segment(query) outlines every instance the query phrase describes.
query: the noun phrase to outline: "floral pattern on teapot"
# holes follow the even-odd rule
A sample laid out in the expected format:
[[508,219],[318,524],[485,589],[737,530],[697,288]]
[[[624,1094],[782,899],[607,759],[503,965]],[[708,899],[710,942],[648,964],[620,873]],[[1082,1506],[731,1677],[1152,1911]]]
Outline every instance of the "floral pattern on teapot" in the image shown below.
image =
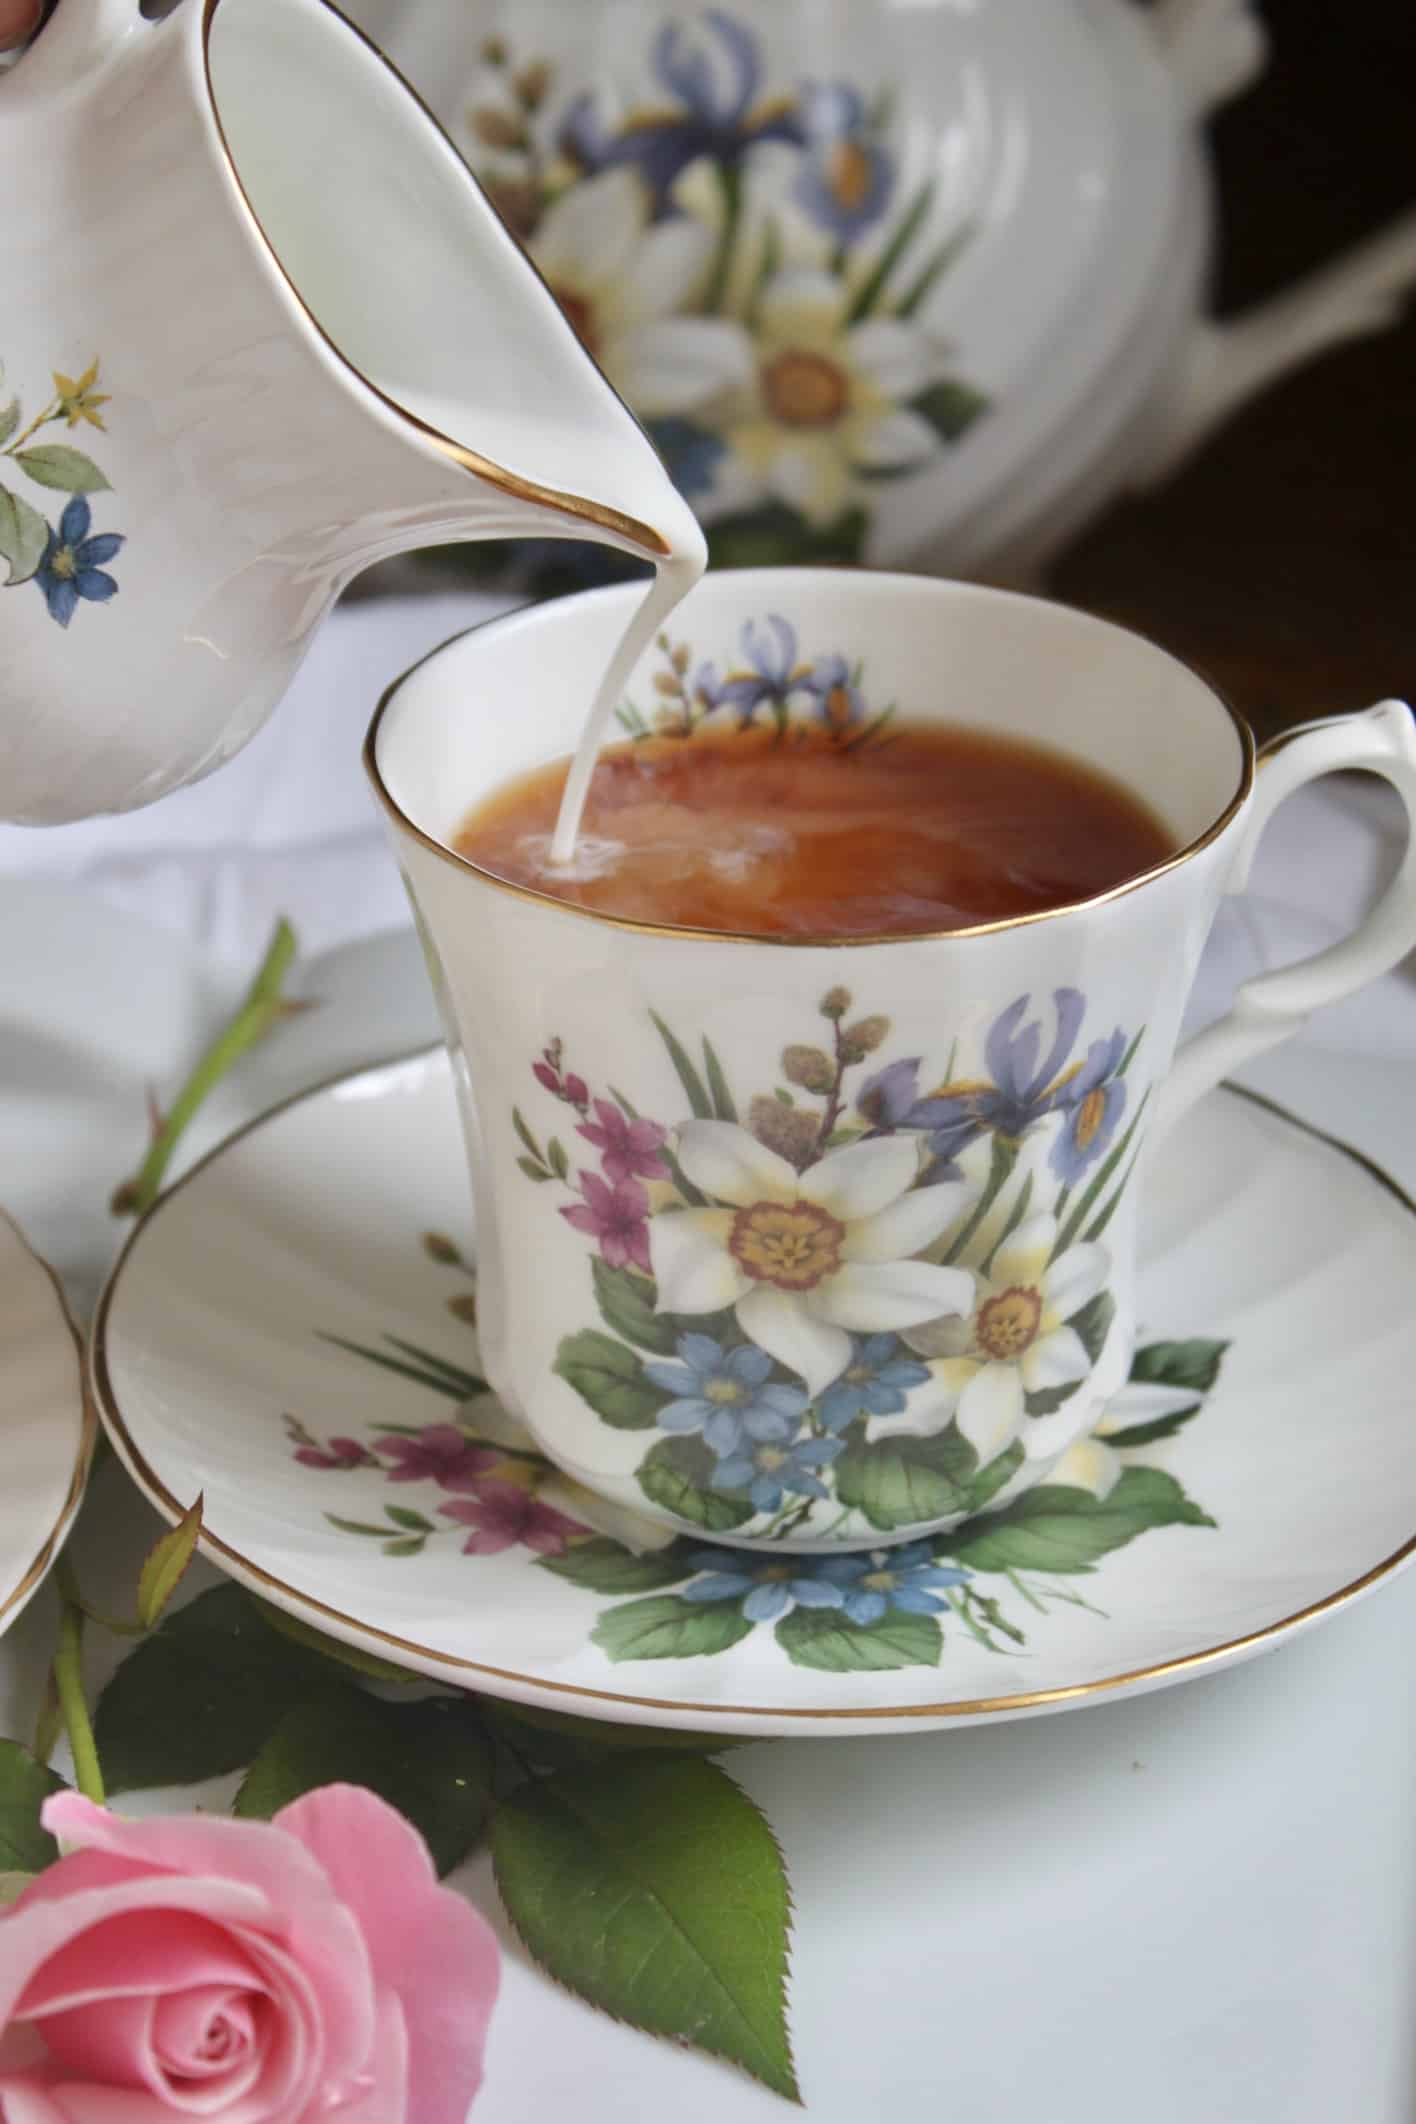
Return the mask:
[[3,367],[0,371],[0,467],[22,477],[33,487],[69,495],[56,524],[51,524],[31,499],[0,482],[0,556],[8,565],[7,589],[34,582],[44,598],[50,618],[66,629],[81,603],[106,603],[118,594],[119,585],[107,568],[126,542],[123,534],[94,530],[90,495],[110,490],[110,482],[91,457],[68,442],[39,439],[44,429],[61,425],[69,432],[83,425],[107,432],[100,408],[110,403],[110,394],[99,391],[99,362],[96,357],[78,377],[52,371],[53,393],[26,424],[18,396],[5,400]]
[[933,177],[903,195],[888,87],[870,95],[841,79],[768,87],[759,35],[734,14],[710,9],[692,23],[664,22],[647,53],[655,103],[609,116],[593,92],[561,90],[553,60],[516,54],[500,36],[483,45],[484,86],[467,113],[481,182],[544,276],[585,345],[646,424],[678,485],[708,529],[715,562],[861,558],[880,483],[934,468],[990,403],[960,372],[956,352],[924,319],[929,298],[969,242],[969,226],[937,234]]
[[851,1542],[959,1521],[1002,1496],[1027,1461],[1057,1458],[1084,1423],[1091,1383],[1116,1313],[1106,1232],[1129,1182],[1147,1098],[1130,1073],[1144,1036],[1115,1028],[1081,1046],[1085,998],[1062,987],[1042,1006],[1021,994],[987,1028],[978,1073],[962,1074],[958,1040],[940,1071],[916,1055],[887,1059],[890,1019],[857,1011],[839,985],[820,999],[821,1032],[780,1052],[780,1082],[738,1101],[711,1041],[696,1059],[661,1018],[653,1017],[690,1111],[669,1123],[640,1113],[612,1088],[594,1088],[554,1038],[531,1066],[540,1094],[567,1109],[576,1143],[537,1129],[518,1106],[511,1115],[526,1179],[564,1192],[557,1214],[593,1246],[589,1278],[601,1324],[562,1338],[552,1369],[607,1426],[653,1434],[635,1474],[645,1498],[683,1525],[709,1533]]

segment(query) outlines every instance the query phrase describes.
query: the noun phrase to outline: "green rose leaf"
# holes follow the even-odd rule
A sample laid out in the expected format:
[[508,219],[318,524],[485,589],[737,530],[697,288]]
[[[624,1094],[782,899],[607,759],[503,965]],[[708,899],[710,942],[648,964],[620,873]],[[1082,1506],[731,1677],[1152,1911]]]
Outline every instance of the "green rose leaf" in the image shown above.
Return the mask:
[[112,1793],[159,1785],[192,1783],[249,1765],[286,1713],[345,1684],[318,1654],[269,1629],[252,1599],[235,1585],[222,1585],[169,1615],[120,1665],[99,1699],[95,1721],[96,1739],[108,1786]]
[[1043,1570],[1061,1573],[1088,1573],[1101,1557],[1123,1546],[1147,1529],[1172,1525],[1214,1526],[1215,1522],[1187,1496],[1175,1478],[1153,1467],[1126,1467],[1112,1491],[1101,1500],[1079,1487],[1043,1483],[1024,1493],[1000,1512],[937,1539],[934,1552],[978,1571]]
[[425,1837],[440,1875],[450,1872],[480,1840],[491,1804],[491,1750],[478,1713],[471,1701],[443,1698],[388,1703],[349,1685],[288,1710],[254,1759],[232,1807],[238,1817],[267,1820],[302,1794],[336,1781],[368,1787],[403,1814]]
[[670,1398],[652,1385],[644,1376],[642,1361],[635,1351],[595,1330],[584,1330],[561,1341],[552,1370],[577,1392],[604,1422],[617,1429],[653,1429],[659,1412]]
[[30,447],[16,453],[13,459],[38,485],[77,495],[109,490],[111,483],[88,456],[68,445],[47,444]]
[[970,1505],[969,1482],[977,1467],[976,1453],[954,1424],[929,1437],[888,1436],[872,1442],[850,1445],[834,1466],[836,1496],[841,1504],[860,1510],[873,1526],[883,1531],[893,1531],[967,1511]]
[[700,1760],[641,1757],[525,1784],[498,1808],[491,1839],[497,1883],[512,1923],[534,1959],[556,1979],[600,2009],[654,2034],[730,2059],[787,2100],[800,2101],[785,2023],[790,1897],[780,1852],[762,1814],[719,1768]]
[[606,1611],[591,1634],[591,1640],[614,1662],[716,1655],[731,1648],[751,1633],[754,1625],[744,1617],[737,1601],[691,1602],[675,1595],[659,1595],[626,1603]]
[[0,487],[0,555],[9,565],[7,588],[17,586],[32,579],[38,569],[48,543],[49,528],[44,518],[23,498]]
[[157,1624],[181,1582],[194,1554],[202,1523],[203,1498],[199,1495],[180,1521],[153,1545],[140,1570],[136,1600],[137,1618],[144,1628],[151,1628]]
[[935,1616],[890,1612],[871,1624],[854,1624],[840,1611],[796,1608],[776,1625],[775,1638],[790,1660],[799,1666],[834,1673],[896,1669],[914,1665],[938,1666],[944,1638]]
[[705,1755],[748,1744],[746,1738],[599,1721],[537,1707],[488,1701],[483,1707],[484,1717],[494,1732],[507,1734],[516,1751],[541,1767],[559,1769],[596,1762],[634,1752],[653,1751]]
[[356,1647],[327,1636],[301,1620],[251,1595],[252,1603],[265,1623],[280,1635],[338,1664],[385,1683],[422,1688],[426,1686],[426,1678]]
[[40,1810],[45,1798],[66,1788],[63,1780],[13,1740],[0,1739],[0,1870],[26,1874],[40,1871],[59,1857],[56,1841],[40,1825]]
[[753,1516],[753,1507],[746,1497],[713,1491],[709,1485],[717,1463],[701,1439],[691,1435],[668,1437],[653,1448],[637,1469],[637,1480],[647,1499],[679,1518],[712,1533],[737,1527]]
[[540,1557],[537,1567],[586,1590],[605,1595],[616,1596],[644,1593],[678,1583],[691,1575],[693,1567],[684,1560],[680,1543],[665,1549],[638,1554],[611,1538],[598,1536],[586,1541],[574,1543],[564,1555]]
[[1220,1340],[1193,1339],[1184,1341],[1161,1341],[1137,1349],[1129,1375],[1133,1382],[1165,1385],[1194,1391],[1198,1398],[1207,1394],[1215,1387],[1229,1342]]
[[983,1511],[989,1502],[1009,1481],[1022,1463],[1025,1451],[1020,1440],[1015,1440],[1009,1447],[981,1469],[968,1485],[968,1511],[972,1514]]
[[672,1322],[655,1314],[656,1289],[652,1280],[632,1270],[613,1267],[597,1256],[592,1263],[592,1275],[597,1302],[606,1325],[627,1341],[657,1355],[671,1355],[675,1347],[676,1330]]
[[911,402],[911,409],[923,417],[944,442],[956,442],[988,407],[990,402],[986,394],[961,381],[945,379],[934,384]]

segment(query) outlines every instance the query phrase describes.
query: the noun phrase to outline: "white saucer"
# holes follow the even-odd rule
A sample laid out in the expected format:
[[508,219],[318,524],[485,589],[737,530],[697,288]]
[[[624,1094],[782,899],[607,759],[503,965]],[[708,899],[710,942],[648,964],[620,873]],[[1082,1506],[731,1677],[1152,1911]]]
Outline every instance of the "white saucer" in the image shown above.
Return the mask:
[[[478,1356],[468,1307],[470,1244],[463,1162],[446,1056],[440,1051],[317,1089],[234,1137],[183,1180],[134,1232],[101,1302],[93,1342],[93,1384],[113,1441],[143,1491],[168,1519],[205,1493],[205,1551],[223,1570],[327,1632],[444,1681],[596,1717],[757,1735],[889,1731],[1060,1709],[1163,1685],[1267,1648],[1393,1574],[1416,1549],[1416,1441],[1407,1406],[1416,1357],[1414,1205],[1368,1161],[1246,1093],[1215,1094],[1161,1153],[1149,1177],[1140,1384],[1105,1419],[1122,1463],[1085,1452],[1069,1473],[1107,1493],[1035,1491],[1013,1513],[939,1540],[973,1576],[952,1585],[922,1556],[876,1618],[860,1581],[837,1581],[838,1606],[795,1603],[790,1580],[818,1567],[802,1559],[780,1580],[733,1585],[757,1560],[702,1556],[690,1541],[641,1555],[607,1538],[603,1513],[538,1463],[494,1400],[473,1393]],[[1169,1419],[1170,1435],[1126,1436]]]
[[66,1535],[83,1496],[97,1430],[96,1414],[85,1391],[80,1342],[52,1272],[29,1248],[17,1227],[0,1211],[0,1437],[3,1441],[4,1478],[0,1485],[0,1633],[9,1627],[41,1584]]

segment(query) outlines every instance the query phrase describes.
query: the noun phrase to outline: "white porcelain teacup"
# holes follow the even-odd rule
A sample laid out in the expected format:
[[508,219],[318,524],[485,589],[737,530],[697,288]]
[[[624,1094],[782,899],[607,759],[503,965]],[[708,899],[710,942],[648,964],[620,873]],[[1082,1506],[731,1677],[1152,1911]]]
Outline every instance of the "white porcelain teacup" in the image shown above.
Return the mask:
[[[376,717],[366,752],[418,913],[454,1056],[479,1217],[484,1355],[489,1378],[565,1471],[606,1497],[713,1540],[807,1550],[916,1537],[1007,1499],[1058,1468],[1126,1373],[1133,1336],[1138,1161],[1220,1076],[1394,963],[1416,942],[1416,855],[1352,937],[1311,960],[1246,984],[1228,1017],[1174,1054],[1182,1013],[1221,896],[1242,888],[1259,833],[1279,802],[1307,780],[1346,767],[1376,771],[1416,810],[1416,726],[1403,703],[1304,728],[1255,757],[1249,731],[1199,677],[1144,639],[1053,603],[924,579],[803,569],[710,575],[675,616],[691,694],[700,661],[758,675],[762,712],[817,713],[805,675],[827,656],[860,666],[858,707],[1038,739],[1120,779],[1168,826],[1175,852],[1151,870],[1079,905],[943,936],[848,940],[735,937],[615,920],[494,879],[450,849],[466,810],[512,777],[572,749],[597,665],[610,653],[637,590],[617,588],[522,612],[449,643],[393,688]],[[667,698],[642,666],[628,698],[649,717]]]

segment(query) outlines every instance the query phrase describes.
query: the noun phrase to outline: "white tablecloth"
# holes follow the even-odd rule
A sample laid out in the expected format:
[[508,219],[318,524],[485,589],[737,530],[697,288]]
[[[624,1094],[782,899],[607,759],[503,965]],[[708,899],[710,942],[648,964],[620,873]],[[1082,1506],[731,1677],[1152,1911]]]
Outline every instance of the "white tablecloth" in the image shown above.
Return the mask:
[[[805,2099],[819,2124],[931,2113],[1004,2124],[1410,2124],[1416,2095],[1416,1801],[1416,1572],[1271,1658],[1155,1695],[1034,1722],[877,1741],[782,1743],[735,1752],[730,1767],[766,1808],[788,1855],[795,1889],[794,2024]],[[285,1026],[213,1103],[189,1150],[304,1082],[432,1036],[433,1016],[396,878],[361,780],[358,749],[373,701],[397,670],[490,607],[472,597],[348,609],[329,624],[276,723],[223,775],[140,816],[46,832],[0,829],[0,1196],[85,1294],[115,1243],[105,1195],[137,1154],[145,1084],[169,1087],[246,977],[279,910],[295,919],[307,954],[298,986],[324,1006]],[[582,2124],[658,2124],[672,2116],[767,2124],[785,2111],[731,2071],[620,2029],[552,1988],[511,1943],[480,2120],[524,2124],[573,2111]],[[1225,912],[1199,986],[1196,1015],[1212,1015],[1238,975],[1332,940],[1392,866],[1401,831],[1384,791],[1347,781],[1296,798],[1271,828],[1249,900]],[[1367,1150],[1416,1188],[1416,1135],[1407,1094],[1416,1053],[1416,988],[1407,971],[1333,1013],[1249,1078]],[[0,1731],[41,1675],[51,1621],[42,1595],[0,1657]],[[103,1498],[117,1547],[136,1554],[143,1511],[110,1468]],[[463,1876],[484,1909],[496,1910],[484,1861]]]

